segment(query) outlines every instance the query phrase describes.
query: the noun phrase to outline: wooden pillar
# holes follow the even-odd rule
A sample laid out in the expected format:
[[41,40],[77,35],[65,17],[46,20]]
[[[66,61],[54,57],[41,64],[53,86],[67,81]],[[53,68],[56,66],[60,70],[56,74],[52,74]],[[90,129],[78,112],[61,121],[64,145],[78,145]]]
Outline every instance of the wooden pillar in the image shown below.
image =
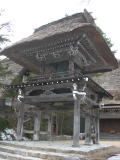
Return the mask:
[[99,132],[100,123],[99,125],[100,119],[100,114],[99,110],[95,110],[95,113],[97,114],[95,114],[97,118],[95,118],[95,135],[96,135],[94,140],[94,144],[99,144],[99,136],[100,132],[99,134],[100,130]]
[[43,76],[45,72],[45,61],[43,60],[41,65],[40,68],[40,75],[42,75]]
[[24,109],[25,111],[25,106],[24,102],[20,102],[19,109],[18,119],[17,126],[17,135],[16,140],[20,141],[21,140],[22,140],[23,127],[24,117],[24,111],[25,113]]
[[34,130],[33,139],[34,141],[38,141],[39,139],[40,134],[40,130],[41,116],[41,111],[36,111],[36,114],[34,118]]
[[85,122],[85,131],[86,135],[85,140],[85,144],[88,145],[91,143],[91,111],[90,110],[86,110],[86,112],[88,115],[87,117],[86,115]]
[[80,127],[80,101],[77,99],[75,99],[74,102],[74,123],[73,138],[73,147],[79,147],[79,141]]
[[53,112],[51,111],[49,111],[49,115],[48,124],[48,133],[47,138],[48,140],[52,140],[52,136],[53,126]]
[[74,62],[72,58],[69,60],[69,73],[72,74],[74,70]]

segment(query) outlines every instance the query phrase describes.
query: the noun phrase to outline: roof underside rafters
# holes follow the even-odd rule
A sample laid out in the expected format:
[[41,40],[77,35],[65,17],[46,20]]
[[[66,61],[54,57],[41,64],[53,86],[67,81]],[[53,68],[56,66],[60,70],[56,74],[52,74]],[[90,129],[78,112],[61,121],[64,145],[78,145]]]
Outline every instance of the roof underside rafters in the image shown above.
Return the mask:
[[55,41],[54,43],[48,43],[44,45],[34,45],[34,47],[31,47],[20,50],[14,50],[13,54],[12,52],[12,57],[17,60],[20,61],[28,66],[27,69],[31,68],[34,70],[36,70],[36,73],[39,73],[41,65],[42,65],[43,61],[47,64],[68,60],[72,57],[75,62],[76,62],[78,66],[81,66],[81,63],[84,63],[82,64],[84,72],[85,73],[93,72],[96,70],[103,70],[111,69],[110,67],[104,60],[100,55],[99,53],[91,41],[87,34],[83,34],[79,36],[73,36],[72,38],[68,39],[63,39],[59,41]]
[[[97,71],[101,70],[114,69],[118,67],[117,61],[111,52],[109,48],[104,39],[94,25],[94,21],[91,15],[86,11],[83,13],[79,13],[62,19],[43,26],[35,30],[35,32],[30,36],[10,46],[1,52],[1,55],[5,55],[12,60],[30,70],[34,72],[39,74],[39,72],[41,65],[42,61],[45,61],[46,65],[52,62],[56,62],[60,61],[67,60],[72,57],[73,58],[75,63],[79,66],[83,66],[82,71],[87,72],[85,73],[94,72],[94,70],[98,70]],[[82,65],[80,64],[83,63]]]

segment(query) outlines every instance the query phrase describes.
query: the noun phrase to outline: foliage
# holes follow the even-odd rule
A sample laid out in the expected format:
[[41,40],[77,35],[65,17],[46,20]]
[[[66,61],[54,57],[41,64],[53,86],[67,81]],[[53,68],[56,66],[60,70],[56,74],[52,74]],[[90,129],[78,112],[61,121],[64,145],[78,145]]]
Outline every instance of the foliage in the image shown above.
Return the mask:
[[[74,115],[74,111],[72,110],[68,111],[58,111],[54,113],[54,124],[56,124],[55,126],[54,133],[57,135],[73,135],[73,127]],[[83,133],[84,133],[85,127],[85,120],[86,119],[82,118],[80,120],[80,132]]]
[[27,82],[29,77],[34,77],[39,75],[35,73],[29,71],[29,73],[28,71],[25,75],[24,73],[24,80],[23,80],[25,84]]
[[7,119],[4,117],[0,117],[0,132],[4,130],[5,128],[9,127],[9,123]]
[[[4,23],[0,24],[0,50],[2,45],[3,44],[10,41],[7,37],[10,35],[8,34],[3,33],[5,32],[10,33],[11,31],[10,27],[11,23],[9,22]],[[3,67],[3,66],[0,61],[0,77],[1,79],[5,77],[7,75],[11,74],[11,71],[8,70],[8,67]],[[0,16],[2,16],[3,10],[0,10]],[[4,86],[3,85],[3,83],[0,83],[0,87]]]
[[67,122],[63,125],[65,126],[66,124],[66,127],[63,127],[63,135],[73,135],[73,121],[71,120],[67,121],[69,122],[65,121]]
[[[9,70],[8,71],[8,67],[4,67],[2,64],[2,62],[0,62],[0,76],[1,80],[7,75],[9,75],[13,72]],[[2,85],[4,84],[0,82],[0,87],[4,86]]]
[[66,17],[70,16],[66,13],[65,16]]
[[[17,98],[18,92],[17,90],[10,89],[8,90],[4,90],[3,95],[3,96],[5,99],[8,98],[14,99],[16,96]],[[22,84],[22,79],[16,76],[16,78],[15,76],[11,83],[11,85],[17,85]]]
[[20,78],[17,76],[15,76],[11,83],[11,85],[17,85],[22,84],[22,78]]
[[[7,34],[4,32],[10,33],[11,31],[11,27],[10,29],[11,23],[12,22],[7,22],[0,24],[0,33],[1,31],[0,36],[0,46],[3,44],[6,44],[6,42],[10,42],[10,39],[9,41],[8,36],[11,34]],[[0,16],[2,16],[3,10],[0,10]],[[0,48],[0,49],[1,49],[2,48]]]
[[38,76],[36,73],[30,72],[29,73],[30,78],[31,77]]
[[41,119],[41,131],[47,131],[48,125],[48,120],[44,119]]
[[105,40],[111,50],[113,54],[115,54],[117,50],[112,50],[112,48],[114,44],[112,44],[111,39],[107,37],[106,33],[103,32],[101,28],[96,25],[97,30],[101,33]]
[[0,77],[3,78],[7,75],[5,74],[11,74],[11,71],[8,71],[8,67],[4,67],[1,63],[0,61]]
[[73,111],[56,111],[58,112],[54,112],[54,122],[53,123],[55,124],[54,128],[54,132],[56,135],[61,134],[61,135],[64,134],[72,135],[73,129],[72,130],[73,124]]

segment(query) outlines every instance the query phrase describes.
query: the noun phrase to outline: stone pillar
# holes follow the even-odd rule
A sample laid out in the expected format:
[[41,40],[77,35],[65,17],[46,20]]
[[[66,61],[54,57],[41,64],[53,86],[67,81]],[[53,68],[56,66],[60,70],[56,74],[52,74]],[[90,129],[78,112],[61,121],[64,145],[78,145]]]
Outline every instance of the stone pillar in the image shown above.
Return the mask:
[[100,118],[100,114],[99,110],[95,110],[96,115],[95,113],[96,118],[95,119],[95,136],[96,134],[94,141],[95,144],[99,144],[99,136],[100,130],[99,132],[100,123],[99,125]]
[[87,135],[85,137],[85,143],[86,145],[90,145],[91,141],[91,111],[90,110],[86,110],[86,112],[88,116],[85,117],[85,132]]
[[18,119],[17,126],[17,136],[16,140],[20,141],[21,140],[22,140],[23,126],[24,118],[25,106],[24,102],[20,102],[19,109]]
[[53,111],[49,111],[49,115],[48,124],[48,133],[47,138],[48,140],[52,140],[52,136],[53,126]]
[[34,117],[34,130],[33,139],[34,141],[38,141],[39,139],[40,134],[40,130],[41,116],[41,111],[36,111],[36,113]]
[[73,147],[79,147],[80,145],[79,146],[79,141],[80,127],[80,101],[77,99],[75,99],[74,102],[74,123],[73,138]]

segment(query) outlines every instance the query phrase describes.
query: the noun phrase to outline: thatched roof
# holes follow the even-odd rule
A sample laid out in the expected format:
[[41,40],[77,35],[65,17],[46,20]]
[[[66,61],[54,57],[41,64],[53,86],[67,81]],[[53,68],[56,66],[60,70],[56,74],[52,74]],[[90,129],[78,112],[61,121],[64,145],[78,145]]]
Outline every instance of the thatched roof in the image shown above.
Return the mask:
[[111,94],[113,95],[113,100],[111,100],[105,99],[104,102],[107,103],[119,103],[120,105],[120,65],[119,68],[114,70],[114,71],[109,72],[105,73],[100,76],[92,78],[97,82],[95,83],[97,83],[101,86]]
[[[111,52],[109,48],[104,39],[94,25],[94,20],[90,14],[85,10],[84,13],[80,13],[70,16],[64,18],[54,22],[48,24],[38,28],[35,31],[32,35],[19,41],[3,50],[0,54],[6,56],[17,63],[34,72],[39,73],[40,67],[40,63],[38,59],[36,57],[37,52],[42,52],[38,54],[44,54],[44,50],[48,50],[48,47],[54,48],[59,45],[59,49],[63,45],[70,44],[76,41],[76,37],[79,38],[83,37],[83,35],[87,35],[87,36],[90,41],[93,47],[88,50],[86,49],[89,54],[90,54],[89,58],[94,51],[94,59],[96,59],[97,63],[95,64],[90,68],[90,66],[86,67],[86,72],[94,69],[95,67],[97,71],[98,70],[105,69],[103,70],[109,69],[113,69],[117,68],[117,62],[114,56]],[[99,62],[100,60],[100,64],[98,64]]]

